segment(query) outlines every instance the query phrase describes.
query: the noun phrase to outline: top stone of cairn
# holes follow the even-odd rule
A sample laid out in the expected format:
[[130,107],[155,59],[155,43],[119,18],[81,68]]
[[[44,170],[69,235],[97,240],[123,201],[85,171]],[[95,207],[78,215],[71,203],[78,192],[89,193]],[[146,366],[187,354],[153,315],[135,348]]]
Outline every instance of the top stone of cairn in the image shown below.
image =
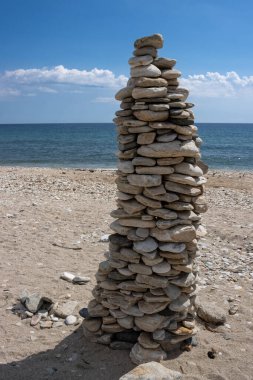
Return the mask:
[[143,47],[147,47],[162,48],[163,46],[163,36],[160,34],[153,34],[153,35],[140,38],[135,41],[134,46],[135,48],[139,49]]

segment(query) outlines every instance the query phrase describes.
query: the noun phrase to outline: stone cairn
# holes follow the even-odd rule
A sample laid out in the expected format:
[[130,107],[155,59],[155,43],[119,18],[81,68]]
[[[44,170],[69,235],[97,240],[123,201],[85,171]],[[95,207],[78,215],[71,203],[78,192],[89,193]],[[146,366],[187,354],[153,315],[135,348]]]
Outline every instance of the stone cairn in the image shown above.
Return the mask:
[[96,276],[97,284],[93,291],[94,298],[89,304],[84,326],[85,336],[97,342],[109,345],[113,348],[131,347],[130,358],[136,364],[148,361],[166,359],[168,352],[174,351],[182,344],[190,344],[192,337],[196,332],[194,303],[196,295],[196,282],[198,269],[195,260],[198,249],[197,240],[206,233],[200,222],[200,213],[205,212],[207,208],[203,195],[203,185],[207,180],[203,177],[208,167],[200,161],[199,147],[201,142],[194,125],[193,104],[186,101],[189,91],[179,87],[180,72],[174,69],[175,59],[157,58],[157,49],[163,47],[163,36],[157,34],[135,40],[134,57],[130,58],[131,76],[126,87],[120,90],[116,95],[116,99],[121,101],[121,110],[116,112],[115,122],[118,132],[119,161],[116,182],[118,189],[117,209],[112,212],[111,216],[117,219],[110,225],[114,233],[109,236],[109,246],[108,259],[100,263]]

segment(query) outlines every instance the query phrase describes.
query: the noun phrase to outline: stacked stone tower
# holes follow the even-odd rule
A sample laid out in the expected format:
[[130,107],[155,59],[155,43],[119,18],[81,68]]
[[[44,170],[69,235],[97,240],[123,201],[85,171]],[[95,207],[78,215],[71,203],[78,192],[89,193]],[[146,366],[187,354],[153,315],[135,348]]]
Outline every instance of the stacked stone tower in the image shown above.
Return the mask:
[[157,49],[163,47],[163,37],[158,34],[135,40],[133,57],[129,59],[131,70],[131,76],[126,87],[116,93],[116,99],[121,101],[120,110],[116,112],[115,122],[118,132],[119,161],[116,182],[118,190],[117,209],[110,214],[116,220],[110,225],[113,232],[110,236],[108,259],[100,264],[96,277],[97,285],[93,291],[94,300],[89,303],[87,317],[84,321],[85,334],[95,341],[115,347],[115,342],[125,340],[134,342],[129,356],[136,365],[144,361],[166,359],[167,352],[174,350],[184,341],[188,340],[196,333],[194,304],[198,269],[195,260],[198,249],[197,239],[205,233],[200,223],[200,213],[206,211],[206,204],[203,195],[203,186],[206,181],[203,175],[207,168],[200,160],[199,146],[201,141],[194,125],[193,104],[187,102],[188,90],[179,87],[178,79],[182,73],[174,69],[175,59],[157,58]]

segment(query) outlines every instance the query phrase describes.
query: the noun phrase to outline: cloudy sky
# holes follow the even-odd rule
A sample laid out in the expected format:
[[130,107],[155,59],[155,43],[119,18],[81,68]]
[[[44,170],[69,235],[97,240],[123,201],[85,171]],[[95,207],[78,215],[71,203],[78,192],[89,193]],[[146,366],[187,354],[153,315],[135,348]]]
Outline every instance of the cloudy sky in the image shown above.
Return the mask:
[[249,0],[238,2],[231,0],[182,0],[178,2],[174,0],[95,0],[53,0],[0,0],[1,9],[0,16],[0,123],[91,122],[110,122],[118,106],[114,98],[115,92],[125,85],[129,75],[128,60],[132,53],[134,40],[141,36],[156,33],[162,33],[165,39],[164,48],[160,50],[160,56],[169,57],[177,59],[177,67],[182,73],[181,84],[191,90],[191,101],[196,102],[195,113],[198,122],[253,122],[253,25],[252,20],[253,2]]

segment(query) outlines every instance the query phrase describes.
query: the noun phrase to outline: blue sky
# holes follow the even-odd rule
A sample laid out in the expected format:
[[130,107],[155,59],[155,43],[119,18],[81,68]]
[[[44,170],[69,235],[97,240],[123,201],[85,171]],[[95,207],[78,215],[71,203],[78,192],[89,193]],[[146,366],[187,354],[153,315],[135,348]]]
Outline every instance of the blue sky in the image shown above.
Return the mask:
[[182,84],[191,89],[191,99],[196,105],[195,109],[196,121],[203,122],[253,122],[253,24],[252,20],[253,4],[252,0],[182,0],[178,2],[174,0],[98,0],[94,1],[84,0],[0,0],[0,123],[65,122],[110,122],[118,105],[113,99],[115,92],[124,85],[129,74],[128,60],[133,50],[133,43],[136,38],[155,33],[163,33],[165,43],[158,55],[177,59],[177,67],[182,73]]

